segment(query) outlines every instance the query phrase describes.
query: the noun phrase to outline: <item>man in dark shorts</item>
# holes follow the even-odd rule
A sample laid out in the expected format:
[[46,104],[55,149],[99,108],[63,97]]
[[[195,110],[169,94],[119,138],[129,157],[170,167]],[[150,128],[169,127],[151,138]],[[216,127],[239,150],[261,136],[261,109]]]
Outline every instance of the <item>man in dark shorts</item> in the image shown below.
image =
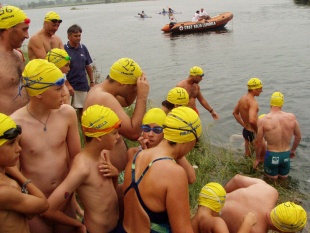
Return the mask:
[[257,78],[251,78],[248,82],[247,87],[248,85],[248,93],[242,96],[239,100],[233,111],[233,114],[238,123],[243,126],[243,135],[245,142],[245,156],[251,157],[251,146],[253,146],[253,141],[255,137],[255,133],[257,132],[257,128],[258,114],[259,109],[258,104],[254,96],[259,96],[262,91],[263,86],[261,81]]

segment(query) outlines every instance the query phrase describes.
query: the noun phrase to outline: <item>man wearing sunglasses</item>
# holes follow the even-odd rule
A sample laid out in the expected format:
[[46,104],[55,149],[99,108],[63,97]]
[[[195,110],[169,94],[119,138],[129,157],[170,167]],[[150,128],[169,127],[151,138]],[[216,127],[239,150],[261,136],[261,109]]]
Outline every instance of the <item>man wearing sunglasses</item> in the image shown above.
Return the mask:
[[188,107],[192,108],[199,114],[198,110],[196,106],[196,98],[204,108],[209,111],[213,118],[215,120],[219,119],[219,116],[215,111],[209,104],[205,98],[204,98],[200,89],[199,83],[203,80],[204,72],[201,67],[195,66],[190,69],[189,77],[187,79],[180,81],[177,85],[177,87],[181,87],[185,89],[188,92],[189,96],[189,100]]
[[54,34],[57,32],[57,31],[62,21],[59,15],[55,12],[51,11],[46,14],[44,19],[43,28],[38,32],[32,36],[31,37],[28,44],[28,55],[30,60],[37,58],[45,59],[47,52],[54,48],[57,48],[64,49],[63,42],[62,44],[61,38]]
[[[64,81],[64,74],[52,63],[44,59],[33,59],[26,65],[22,75],[22,88],[26,88],[28,94],[30,98],[29,103],[24,107],[18,110],[11,115],[14,120],[23,127],[23,133],[21,136],[20,144],[23,149],[20,154],[20,168],[22,173],[29,179],[48,197],[67,175],[72,161],[76,154],[80,152],[81,147],[76,114],[75,110],[69,104],[63,104],[65,98]],[[67,227],[58,226],[53,226],[50,222],[39,216],[35,216],[29,223],[31,233],[41,232],[48,233],[57,232],[73,232],[73,228],[67,229]],[[75,209],[71,194],[65,205],[64,212],[71,217],[75,219]]]
[[1,82],[0,89],[0,112],[9,115],[18,109],[26,105],[29,99],[25,90],[20,91],[20,96],[17,96],[17,92],[22,71],[24,69],[24,65],[21,53],[16,50],[21,47],[24,40],[28,38],[28,32],[30,20],[22,10],[14,6],[5,6],[0,9],[0,78]]
[[22,131],[20,126],[15,123],[10,117],[4,114],[0,113],[0,232],[13,233],[18,232],[29,233],[27,218],[29,219],[38,214],[40,214],[47,210],[49,205],[43,193],[28,179],[17,169],[16,165],[21,152],[21,148],[19,144],[20,140],[20,135]]

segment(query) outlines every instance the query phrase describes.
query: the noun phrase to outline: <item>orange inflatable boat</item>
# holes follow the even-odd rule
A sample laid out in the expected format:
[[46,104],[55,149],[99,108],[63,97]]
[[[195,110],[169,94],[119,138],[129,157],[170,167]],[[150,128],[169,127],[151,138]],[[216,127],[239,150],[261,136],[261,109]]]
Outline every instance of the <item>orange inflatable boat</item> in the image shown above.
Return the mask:
[[170,24],[166,24],[161,30],[165,32],[166,33],[183,33],[201,31],[212,29],[215,29],[223,27],[233,18],[233,14],[230,12],[226,12],[221,14],[220,14],[211,18],[210,19],[196,22],[187,21],[185,22],[175,22],[177,23],[171,22]]

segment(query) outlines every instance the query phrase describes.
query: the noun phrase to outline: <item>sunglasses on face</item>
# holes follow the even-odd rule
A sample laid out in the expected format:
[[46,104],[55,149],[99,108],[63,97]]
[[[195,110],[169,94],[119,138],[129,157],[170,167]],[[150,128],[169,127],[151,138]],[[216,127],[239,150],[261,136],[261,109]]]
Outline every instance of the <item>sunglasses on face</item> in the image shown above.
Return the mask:
[[20,125],[16,125],[16,128],[12,128],[4,132],[2,136],[0,136],[0,139],[5,139],[10,140],[15,138],[22,133],[22,129]]
[[159,134],[163,132],[163,128],[159,126],[156,126],[152,128],[148,125],[142,125],[141,128],[143,132],[148,132],[152,131],[156,134]]
[[48,21],[51,21],[49,22],[56,23],[62,23],[62,22],[61,18],[60,20],[54,19],[52,19]]

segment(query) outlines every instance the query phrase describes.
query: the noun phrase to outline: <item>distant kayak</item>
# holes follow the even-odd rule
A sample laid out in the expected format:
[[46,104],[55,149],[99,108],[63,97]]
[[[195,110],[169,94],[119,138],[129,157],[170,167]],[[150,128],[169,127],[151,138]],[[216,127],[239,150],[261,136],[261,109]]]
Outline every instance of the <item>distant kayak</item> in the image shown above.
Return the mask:
[[189,21],[166,24],[161,30],[165,32],[166,33],[184,33],[202,31],[213,29],[222,28],[233,18],[233,14],[229,12],[225,12],[216,16],[209,18],[211,19],[195,22]]
[[[158,14],[165,15],[169,13],[167,11],[163,12],[164,11],[157,13],[155,14]],[[173,14],[182,14],[182,12],[173,12]]]
[[140,13],[137,14],[139,15],[134,17],[143,18],[152,18],[152,16],[144,15]]

